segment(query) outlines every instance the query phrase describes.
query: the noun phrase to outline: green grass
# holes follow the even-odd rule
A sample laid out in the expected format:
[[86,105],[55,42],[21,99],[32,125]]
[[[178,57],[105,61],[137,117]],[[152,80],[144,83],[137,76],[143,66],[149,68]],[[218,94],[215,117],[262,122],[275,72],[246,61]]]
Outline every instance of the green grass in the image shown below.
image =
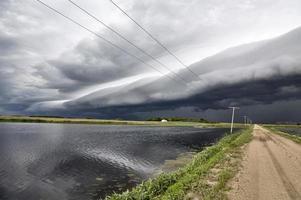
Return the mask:
[[[18,116],[0,116],[0,122],[12,122],[33,123],[60,123],[81,124],[102,124],[123,125],[135,125],[156,126],[188,126],[204,128],[209,127],[223,128],[227,128],[231,126],[230,125],[229,123],[207,123],[193,122],[189,122],[177,121],[164,123],[156,121],[139,121],[117,120],[111,120],[93,119],[73,118],[69,118],[47,117],[40,117]],[[235,124],[234,127],[236,128],[240,128],[244,127],[243,124]]]
[[[279,128],[292,128],[290,125],[290,127],[284,126],[279,126],[281,125],[275,126],[265,125],[264,127],[268,129],[272,132],[286,138],[291,140],[299,144],[301,144],[301,137],[296,135],[290,134],[284,132],[279,130]],[[301,128],[301,126],[299,126],[296,128]],[[294,128],[296,127],[292,127]]]
[[202,194],[202,199],[218,199],[223,195],[226,188],[226,183],[235,173],[232,168],[222,170],[222,173],[218,175],[218,183],[212,188],[208,187],[203,183],[213,167],[226,161],[226,155],[236,152],[238,148],[252,139],[251,133],[252,129],[250,126],[249,128],[233,134],[225,136],[217,144],[207,148],[196,155],[188,165],[174,172],[161,174],[155,178],[142,183],[130,191],[127,191],[121,194],[114,194],[105,198],[105,200],[183,200],[189,191],[193,191],[197,190],[198,194]]

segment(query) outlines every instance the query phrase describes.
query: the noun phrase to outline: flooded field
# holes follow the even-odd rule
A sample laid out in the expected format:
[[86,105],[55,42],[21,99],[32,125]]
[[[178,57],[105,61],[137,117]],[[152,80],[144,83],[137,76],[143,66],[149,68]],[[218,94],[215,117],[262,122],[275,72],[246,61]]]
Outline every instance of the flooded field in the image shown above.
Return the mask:
[[301,136],[301,128],[279,128],[280,131],[290,134],[294,135]]
[[229,130],[220,128],[210,129],[200,129],[189,127],[157,127],[135,126],[99,125],[53,124],[23,123],[0,123],[0,200],[7,200],[67,200],[94,199],[131,188],[157,173],[164,163],[186,153],[200,150],[205,146],[211,145],[223,136]]

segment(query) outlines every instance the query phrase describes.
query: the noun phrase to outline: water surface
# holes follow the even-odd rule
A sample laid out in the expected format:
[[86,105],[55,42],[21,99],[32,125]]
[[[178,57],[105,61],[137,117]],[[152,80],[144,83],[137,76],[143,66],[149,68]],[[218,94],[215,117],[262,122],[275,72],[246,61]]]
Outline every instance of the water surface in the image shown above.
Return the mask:
[[166,159],[174,159],[181,153],[200,150],[205,146],[210,145],[223,136],[229,129],[200,129],[189,127],[161,127],[98,125],[54,124],[22,123],[0,123],[0,200],[77,200],[94,199],[110,194],[114,191],[123,191],[136,185],[150,177],[159,169]]
[[280,131],[290,134],[294,135],[301,136],[301,128],[279,128]]

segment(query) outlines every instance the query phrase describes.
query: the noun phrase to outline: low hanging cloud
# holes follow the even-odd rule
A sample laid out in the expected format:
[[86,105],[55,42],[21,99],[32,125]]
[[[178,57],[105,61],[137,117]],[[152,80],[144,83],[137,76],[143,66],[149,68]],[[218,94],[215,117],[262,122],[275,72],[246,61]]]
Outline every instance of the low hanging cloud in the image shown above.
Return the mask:
[[[47,81],[47,87],[52,88],[59,88],[63,92],[71,92],[87,86],[115,81],[125,77],[138,75],[142,73],[150,73],[151,70],[142,64],[140,62],[125,54],[120,54],[120,50],[107,46],[103,46],[103,41],[91,40],[84,40],[79,43],[72,51],[66,52],[58,58],[47,62],[47,68],[45,69],[43,64],[37,74]],[[53,81],[54,76],[47,73],[51,70],[61,76],[61,80]],[[70,84],[66,84],[66,80],[70,82]]]
[[[124,87],[109,95],[101,96],[102,90],[88,96],[98,96],[99,102],[103,102],[103,106],[106,106],[105,102],[109,99],[115,99],[115,105],[129,104],[127,96],[131,97],[140,94],[143,103],[150,103],[158,101],[165,101],[188,98],[196,94],[201,94],[219,88],[225,88],[229,86],[246,83],[250,84],[262,81],[272,81],[275,79],[279,81],[279,88],[283,84],[281,80],[291,76],[299,76],[301,73],[300,62],[301,49],[297,46],[300,45],[301,27],[283,36],[268,41],[264,41],[254,44],[245,45],[227,50],[221,53],[206,59],[190,66],[191,69],[198,73],[200,78],[189,83],[184,87],[166,78],[160,80],[156,80],[153,84],[135,85]],[[89,102],[89,98],[80,98],[74,102]],[[296,84],[293,78],[291,84]],[[168,87],[159,87],[166,84]],[[94,102],[90,102],[92,106]],[[184,71],[180,74],[185,74]]]
[[[83,110],[89,113],[89,111],[96,110],[106,116],[115,117],[129,113],[149,112],[161,110],[175,110],[181,107],[194,107],[195,110],[217,109],[225,109],[231,105],[237,105],[244,106],[268,104],[284,100],[300,100],[299,89],[301,86],[300,50],[298,46],[301,37],[301,27],[289,33],[271,40],[244,45],[229,49],[211,57],[190,66],[190,68],[199,74],[200,79],[191,81],[185,86],[165,77],[154,80],[149,79],[148,83],[144,80],[127,85],[98,91],[62,103],[60,108],[77,111]],[[39,108],[43,110],[43,105],[39,104]],[[182,75],[188,72],[183,69]]]

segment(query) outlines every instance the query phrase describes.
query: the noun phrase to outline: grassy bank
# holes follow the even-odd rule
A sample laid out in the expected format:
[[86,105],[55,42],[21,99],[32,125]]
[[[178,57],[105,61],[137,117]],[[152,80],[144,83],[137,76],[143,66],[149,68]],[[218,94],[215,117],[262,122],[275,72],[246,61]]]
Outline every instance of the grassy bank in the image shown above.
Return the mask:
[[[238,163],[230,161],[240,154],[240,147],[252,139],[251,130],[252,132],[252,126],[247,129],[241,130],[240,132],[226,136],[217,143],[217,144],[207,148],[194,156],[191,162],[184,167],[174,172],[161,174],[155,178],[142,183],[130,191],[127,191],[121,194],[114,194],[106,198],[106,200],[174,200],[193,199],[192,195],[196,195],[203,199],[225,199],[226,182],[233,176],[237,170]],[[216,179],[214,184],[208,182],[209,176],[212,179]]]
[[291,140],[297,143],[301,144],[301,137],[297,135],[295,135],[289,134],[279,130],[279,128],[301,128],[301,126],[296,126],[298,127],[294,126],[295,127],[290,126],[288,127],[287,125],[283,126],[278,125],[278,126],[265,125],[264,127],[268,129],[272,132],[286,138]]
[[301,128],[301,125],[293,124],[261,124],[261,126],[268,128]]
[[[230,123],[210,123],[190,122],[178,121],[172,122],[168,122],[164,123],[157,121],[139,121],[117,120],[111,120],[91,119],[75,118],[43,117],[39,117],[19,116],[0,116],[0,122],[12,122],[33,123],[59,123],[80,124],[102,124],[123,125],[135,125],[156,126],[182,126],[203,127],[207,127],[226,128],[230,127]],[[244,127],[243,124],[235,124],[234,128],[239,128]]]

